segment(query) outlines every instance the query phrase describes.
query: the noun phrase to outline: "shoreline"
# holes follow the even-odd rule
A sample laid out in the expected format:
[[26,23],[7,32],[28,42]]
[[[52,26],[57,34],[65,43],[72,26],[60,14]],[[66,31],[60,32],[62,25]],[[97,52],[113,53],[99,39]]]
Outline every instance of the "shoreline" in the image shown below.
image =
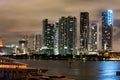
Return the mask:
[[43,56],[39,55],[3,55],[3,57],[7,57],[15,59],[20,59],[33,60],[66,60],[71,61],[75,60],[82,61],[120,61],[120,58],[113,58],[101,56],[91,55],[87,56],[89,55],[85,55],[81,57],[82,56],[78,56],[74,58],[72,58],[74,57],[70,55],[66,56],[49,56],[41,55]]

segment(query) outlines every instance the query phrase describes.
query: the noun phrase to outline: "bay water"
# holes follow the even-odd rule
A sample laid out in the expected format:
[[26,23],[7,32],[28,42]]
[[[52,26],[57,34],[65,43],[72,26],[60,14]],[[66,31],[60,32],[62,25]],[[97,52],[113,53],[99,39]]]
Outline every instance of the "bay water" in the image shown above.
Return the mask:
[[116,71],[120,71],[120,61],[85,61],[85,62],[77,60],[78,61],[74,60],[71,61],[67,60],[32,60],[20,59],[22,60],[17,60],[17,61],[28,64],[28,66],[35,67],[35,68],[39,68],[48,69],[47,73],[62,75],[66,76],[67,77],[72,78],[76,80],[120,80],[120,76],[118,76],[116,75]]

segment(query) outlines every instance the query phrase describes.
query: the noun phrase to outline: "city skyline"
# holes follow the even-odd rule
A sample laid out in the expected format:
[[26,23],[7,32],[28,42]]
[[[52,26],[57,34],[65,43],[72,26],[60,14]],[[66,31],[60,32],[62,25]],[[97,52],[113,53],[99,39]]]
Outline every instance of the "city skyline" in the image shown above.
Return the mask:
[[[80,28],[79,27],[79,16],[80,12],[85,12],[83,11],[89,12],[90,16],[90,22],[95,21],[101,22],[101,12],[108,9],[112,9],[114,13],[114,17],[113,34],[113,50],[118,51],[119,51],[120,37],[119,35],[120,31],[119,26],[120,26],[119,22],[120,20],[120,16],[119,0],[114,1],[112,0],[107,1],[101,0],[102,1],[90,0],[92,1],[86,0],[73,0],[75,1],[69,0],[52,0],[51,2],[48,0],[28,0],[22,1],[24,0],[11,0],[9,1],[5,0],[1,0],[0,3],[1,8],[0,11],[0,30],[1,32],[0,37],[5,40],[6,43],[9,44],[15,43],[19,42],[17,40],[21,39],[23,37],[22,34],[32,35],[34,32],[38,32],[42,33],[42,19],[47,18],[53,23],[58,20],[61,16],[76,16],[77,18],[77,28]],[[79,40],[79,35],[77,35],[78,37]],[[31,39],[33,38],[31,35]],[[76,29],[78,30],[80,29]],[[78,32],[80,31],[76,31]]]

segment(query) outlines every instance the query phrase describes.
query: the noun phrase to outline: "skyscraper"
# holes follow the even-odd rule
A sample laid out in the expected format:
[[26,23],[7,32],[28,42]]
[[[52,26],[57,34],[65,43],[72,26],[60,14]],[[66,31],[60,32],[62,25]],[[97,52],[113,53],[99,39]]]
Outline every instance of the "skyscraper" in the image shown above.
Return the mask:
[[54,54],[54,24],[50,24],[48,23],[48,19],[44,19],[43,22],[43,49],[42,47],[43,51],[43,54],[45,54],[49,55]]
[[33,47],[34,45],[34,51],[37,51],[37,53],[40,49],[42,45],[41,43],[42,41],[41,40],[41,36],[39,32],[36,32],[34,35],[34,42]]
[[90,47],[89,51],[98,51],[99,49],[99,27],[97,23],[95,22],[91,24],[90,29],[90,33],[89,31],[90,35],[90,39],[89,37],[90,43]]
[[103,50],[111,51],[112,49],[112,34],[113,20],[113,11],[112,10],[108,10],[103,12],[102,13],[102,50],[105,51]]
[[89,13],[87,12],[81,12],[80,15],[80,51],[86,53],[84,52],[88,51],[88,46],[89,42],[88,44],[89,40]]
[[58,42],[59,32],[58,34],[59,26],[59,21],[56,21],[55,26],[55,33],[54,46],[54,54],[57,55],[59,54],[58,46]]
[[58,40],[59,50],[59,54],[62,55],[72,54],[73,56],[75,54],[76,40],[76,24],[77,20],[76,22],[76,17],[71,16],[65,17],[64,16],[60,18],[59,21],[59,31],[58,29],[59,37],[58,38],[59,42]]

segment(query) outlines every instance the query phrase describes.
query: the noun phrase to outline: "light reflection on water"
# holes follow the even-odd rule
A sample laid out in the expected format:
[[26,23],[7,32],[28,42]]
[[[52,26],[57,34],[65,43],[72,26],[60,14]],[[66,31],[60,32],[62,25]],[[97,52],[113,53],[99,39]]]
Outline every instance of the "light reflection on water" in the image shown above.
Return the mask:
[[100,73],[99,77],[100,75],[100,80],[120,80],[120,77],[118,76],[116,76],[116,71],[119,71],[120,69],[120,63],[118,62],[111,61],[107,62],[108,61],[104,62],[103,62],[98,65],[100,65],[99,68],[101,70]]
[[73,78],[77,80],[120,80],[120,77],[118,76],[116,76],[116,71],[120,71],[120,62],[118,61],[88,61],[84,62],[80,61],[72,61],[71,65],[70,63],[69,65],[69,61],[63,60],[62,61],[56,60],[52,61],[54,60],[41,60],[37,61],[36,59],[36,61],[32,60],[19,60],[19,61],[29,64],[30,66],[43,68],[48,68],[48,73],[59,74],[64,75],[68,77]]

